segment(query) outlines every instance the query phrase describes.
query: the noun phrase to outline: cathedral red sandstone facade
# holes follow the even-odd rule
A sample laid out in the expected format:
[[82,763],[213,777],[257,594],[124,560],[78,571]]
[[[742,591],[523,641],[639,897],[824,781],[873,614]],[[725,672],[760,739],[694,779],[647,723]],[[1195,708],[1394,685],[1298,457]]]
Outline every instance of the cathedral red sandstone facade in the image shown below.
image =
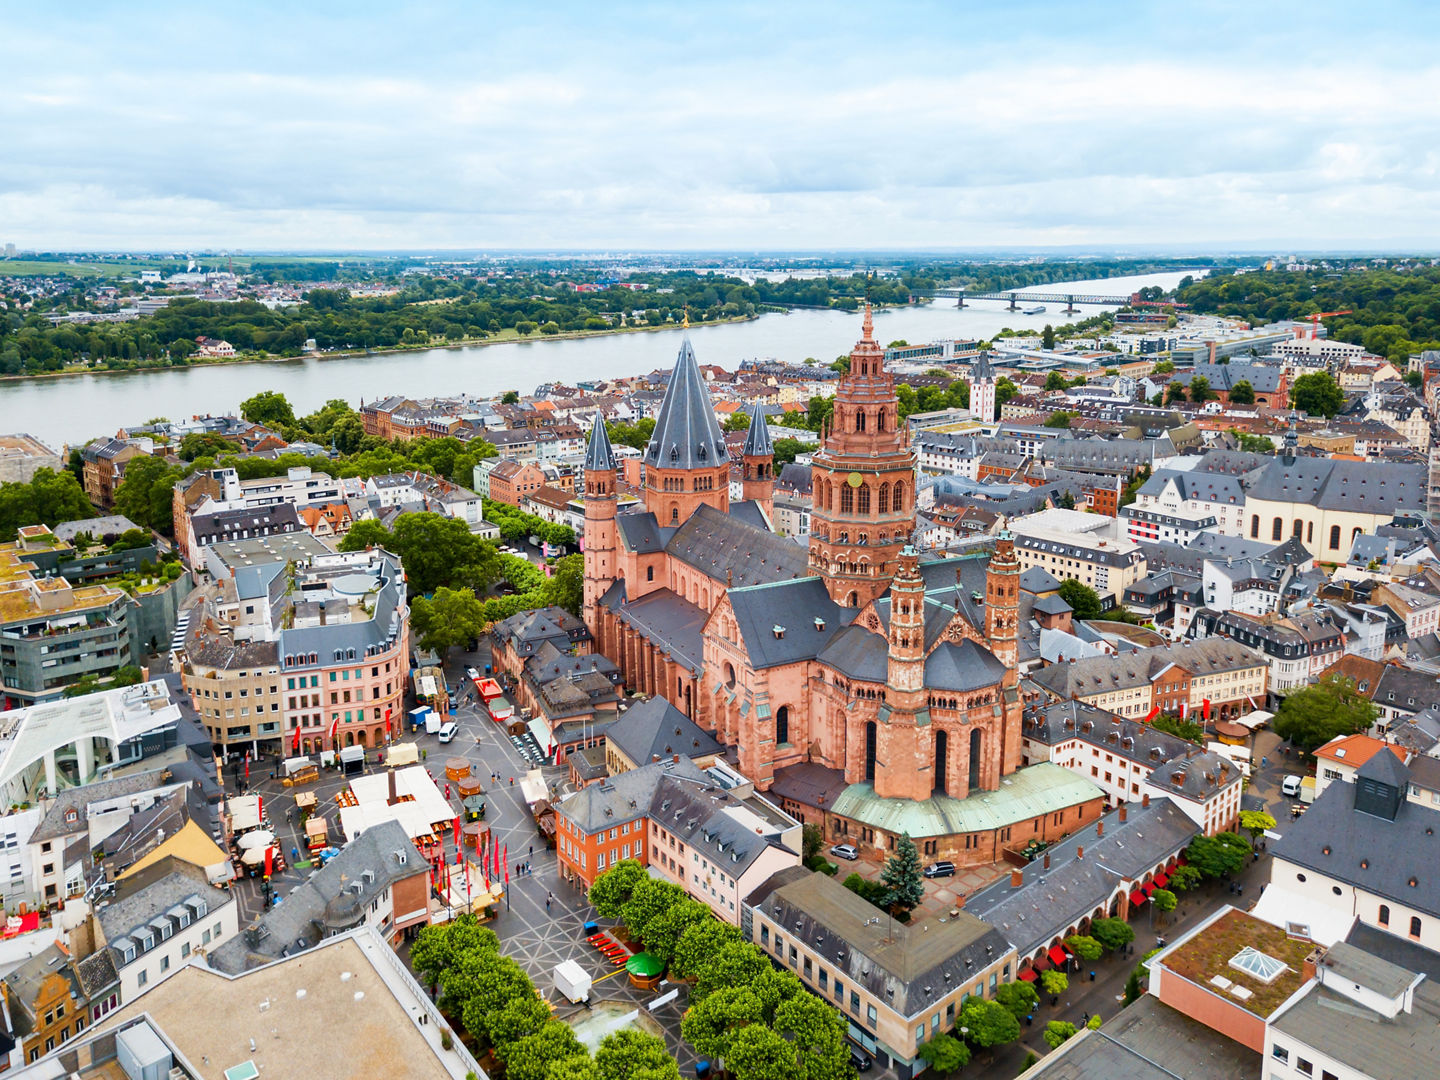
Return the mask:
[[[813,462],[812,534],[807,548],[774,534],[769,518],[774,454],[757,407],[743,453],[744,500],[730,504],[723,437],[689,340],[682,347],[646,451],[642,510],[616,513],[616,460],[598,416],[586,459],[585,618],[599,651],[617,661],[631,688],[666,698],[737,752],[739,768],[763,790],[797,765],[848,786],[845,798],[865,806],[896,800],[933,805],[960,821],[969,795],[997,792],[1021,764],[1021,704],[1016,666],[1020,569],[1008,536],[999,538],[992,553],[923,562],[908,544],[915,527],[915,464],[867,310],[863,334],[836,392],[834,412]],[[1048,835],[1057,823],[1042,813],[1026,835]],[[950,844],[926,850],[965,857]]]

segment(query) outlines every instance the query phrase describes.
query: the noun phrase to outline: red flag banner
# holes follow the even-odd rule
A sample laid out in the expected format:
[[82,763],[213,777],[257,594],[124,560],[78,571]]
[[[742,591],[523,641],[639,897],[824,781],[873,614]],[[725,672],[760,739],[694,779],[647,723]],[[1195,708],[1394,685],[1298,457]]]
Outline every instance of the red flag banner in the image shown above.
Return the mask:
[[1157,718],[1160,713],[1160,707],[1156,704],[1146,716],[1144,722],[1148,723]]
[[461,818],[457,814],[453,820],[453,837],[458,850],[461,845]]
[[265,877],[268,878],[272,876],[274,855],[275,850],[273,845],[266,846],[264,864],[264,869]]
[[1203,715],[1205,720],[1208,721],[1211,716],[1211,701],[1207,698],[1203,700]]
[[294,730],[292,742],[292,753],[298,754],[300,746],[300,731],[298,723]]

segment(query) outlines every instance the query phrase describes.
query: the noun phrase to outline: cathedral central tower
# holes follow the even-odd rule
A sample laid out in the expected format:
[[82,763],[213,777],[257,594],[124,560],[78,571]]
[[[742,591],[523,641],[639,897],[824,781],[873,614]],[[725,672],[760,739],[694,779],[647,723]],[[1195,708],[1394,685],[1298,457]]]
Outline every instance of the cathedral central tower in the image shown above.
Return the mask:
[[840,378],[830,422],[812,464],[812,501],[809,567],[823,578],[832,599],[843,606],[860,607],[883,593],[894,575],[900,550],[909,542],[915,526],[915,459],[899,416],[893,377],[884,370],[884,351],[874,339],[872,312],[867,304],[862,337],[851,352],[849,370]]

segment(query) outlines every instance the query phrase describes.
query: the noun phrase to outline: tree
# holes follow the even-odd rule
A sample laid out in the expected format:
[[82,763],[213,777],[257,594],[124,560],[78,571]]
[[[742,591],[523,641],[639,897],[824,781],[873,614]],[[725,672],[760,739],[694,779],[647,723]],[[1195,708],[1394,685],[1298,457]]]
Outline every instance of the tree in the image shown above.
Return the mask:
[[584,569],[584,555],[577,553],[559,559],[555,562],[552,575],[545,584],[546,604],[562,608],[579,617],[583,601]]
[[627,859],[616,863],[599,875],[588,891],[588,900],[602,918],[617,919],[622,918],[622,912],[638,884],[647,877],[644,867],[637,860]]
[[1377,712],[1375,705],[1357,690],[1354,681],[1338,674],[1323,677],[1317,682],[1292,692],[1283,699],[1274,721],[1274,731],[1307,753],[1338,736],[1355,734],[1369,729],[1376,722]]
[[622,910],[621,917],[631,936],[642,941],[646,940],[649,925],[652,921],[661,917],[672,907],[688,899],[684,889],[673,883],[646,875],[634,885],[630,898]]
[[1065,939],[1065,944],[1076,958],[1089,962],[1100,959],[1105,949],[1095,937],[1076,934]]
[[1137,966],[1130,974],[1126,982],[1124,990],[1124,1001],[1127,1006],[1140,998],[1143,991],[1141,971],[1141,966]]
[[621,1029],[606,1037],[597,1049],[594,1058],[598,1080],[631,1080],[642,1076],[649,1080],[679,1080],[678,1063],[669,1055],[663,1038],[634,1029]]
[[669,963],[680,939],[690,926],[706,921],[713,921],[713,916],[707,904],[685,898],[650,920],[646,927],[644,938],[645,949],[664,963]]
[[385,548],[392,551],[393,540],[389,531],[379,521],[368,519],[355,522],[339,544],[339,550],[343,552],[365,551],[369,548]]
[[1021,1064],[1019,1072],[1016,1076],[1022,1076],[1040,1060],[1033,1051],[1028,1051]]
[[1042,991],[1054,997],[1065,992],[1068,988],[1068,977],[1064,972],[1054,969],[1050,969],[1040,973],[1039,979]]
[[1030,1014],[1039,1001],[1039,995],[1033,986],[1028,982],[1021,980],[1013,982],[1000,984],[996,990],[994,1000],[1006,1008],[1019,1020]]
[[1151,726],[1158,730],[1163,731],[1194,743],[1203,745],[1205,738],[1203,724],[1166,714],[1161,714],[1151,721]]
[[520,400],[520,396],[517,390],[506,390],[501,397],[501,403],[507,405],[518,404]]
[[820,826],[812,823],[806,823],[802,829],[802,857],[804,861],[808,861],[820,855],[824,844],[824,834]]
[[471,589],[452,589],[442,586],[436,590],[433,598],[418,596],[411,601],[412,625],[422,648],[435,651],[443,656],[452,647],[464,645],[480,636],[486,625],[484,604],[477,598]]
[[1086,1023],[1086,1027],[1090,1030],[1098,1030],[1102,1023],[1102,1019],[1099,1013],[1094,1013]]
[[750,424],[750,415],[742,410],[737,409],[732,415],[727,418],[721,428],[727,432],[747,430]]
[[1344,394],[1336,380],[1328,372],[1318,371],[1299,376],[1291,386],[1291,401],[1293,407],[1310,415],[1331,418],[1337,414],[1344,405]]
[[458,916],[448,923],[425,926],[418,933],[411,950],[411,963],[415,972],[431,985],[437,984],[442,974],[456,963],[460,955],[488,950],[498,953],[499,940],[493,931],[480,925],[474,915],[466,913]]
[[[1001,376],[996,383],[996,404],[1001,407],[1020,393],[1019,387],[1007,377]],[[995,418],[981,418],[987,421]]]
[[1190,400],[1197,405],[1218,397],[1215,391],[1211,389],[1208,378],[1200,375],[1193,375],[1189,383],[1188,391]]
[[747,941],[739,940],[725,943],[696,971],[696,982],[692,992],[692,1001],[698,1001],[724,986],[749,985],[771,969],[770,961],[756,946]]
[[498,578],[500,561],[495,546],[480,539],[470,532],[466,521],[436,513],[425,512],[399,515],[391,535],[392,550],[401,557],[413,595],[433,592],[438,586],[449,583],[463,570],[467,583],[480,588]]
[[[1055,332],[1052,325],[1046,324],[1042,331],[1042,348],[1046,350],[1053,350],[1055,346]],[[1047,379],[1047,390],[1049,388]]]
[[794,1047],[796,1058],[796,1077],[800,1080],[841,1080],[852,1075],[846,1038],[847,1023],[840,1013],[823,999],[807,992],[796,979],[794,992],[775,1009],[771,1023],[774,1031]]
[[1010,1009],[996,1001],[977,997],[969,997],[960,1010],[958,1026],[966,1029],[965,1040],[976,1047],[986,1048],[1014,1041],[1020,1037],[1020,1022]]
[[296,418],[289,402],[283,394],[273,391],[263,391],[241,402],[240,407],[241,415],[248,421],[276,430],[296,425]]
[[29,482],[12,481],[0,484],[0,540],[7,542],[14,540],[19,527],[43,524],[52,526],[67,521],[88,519],[95,513],[80,484],[71,472],[39,468]]
[[1233,832],[1222,832],[1211,836],[1197,836],[1186,848],[1186,860],[1208,878],[1217,878],[1230,874],[1239,873],[1251,852],[1251,846],[1244,838]]
[[504,1059],[507,1080],[546,1080],[550,1066],[556,1062],[577,1056],[586,1050],[569,1025],[559,1020],[547,1020],[534,1033],[525,1035],[506,1046],[496,1046]]
[[1061,599],[1071,606],[1073,613],[1073,618],[1077,620],[1096,619],[1102,615],[1102,605],[1098,594],[1095,590],[1075,579],[1067,579],[1061,582],[1058,592]]
[[1174,911],[1177,904],[1177,898],[1173,892],[1164,888],[1157,888],[1152,894],[1150,899],[1156,911],[1164,915]]
[[1044,1041],[1052,1050],[1057,1048],[1078,1032],[1077,1026],[1070,1022],[1055,1020],[1048,1023],[1043,1034]]
[[685,929],[676,945],[670,961],[670,972],[673,977],[686,979],[696,977],[702,968],[727,945],[741,942],[738,930],[729,924],[711,918],[708,922],[692,924]]
[[124,477],[115,493],[115,512],[129,518],[138,524],[166,535],[173,534],[173,489],[183,474],[160,458],[146,455],[133,458],[127,463]]
[[1062,391],[1068,388],[1069,384],[1068,380],[1058,370],[1053,370],[1047,374],[1043,389],[1046,392]]
[[1255,394],[1250,381],[1242,379],[1231,388],[1228,401],[1232,404],[1253,404],[1255,400]]
[[[595,1063],[588,1053],[580,1053],[551,1063],[546,1074],[546,1080],[599,1080]],[[468,1074],[466,1080],[476,1077],[473,1072]]]
[[210,432],[191,432],[181,440],[178,455],[182,460],[192,461],[201,456],[217,456],[228,453],[234,453],[236,449],[235,445],[217,434]]
[[1276,820],[1270,815],[1264,811],[1242,810],[1239,816],[1240,827],[1250,834],[1252,845],[1262,833],[1275,828]]
[[918,1055],[939,1074],[954,1072],[968,1064],[971,1056],[969,1048],[961,1041],[942,1031],[919,1048]]
[[729,1053],[725,1058],[726,1070],[737,1080],[773,1080],[793,1076],[795,1069],[795,1049],[783,1038],[762,1024],[750,1024],[740,1030],[730,1039]]
[[1170,360],[1161,360],[1155,364],[1150,373],[1155,376],[1173,373],[1175,370],[1175,364]]
[[1171,381],[1167,388],[1165,398],[1165,404],[1170,405],[1178,402],[1182,403],[1187,400],[1186,394],[1186,390],[1183,384],[1178,381]]
[[712,1059],[727,1058],[730,1042],[736,1032],[748,1025],[764,1022],[760,1000],[748,986],[730,986],[720,988],[702,1000],[691,1005],[682,1017],[681,1030],[682,1037],[701,1054]]
[[1256,453],[1272,453],[1275,448],[1273,441],[1265,436],[1242,432],[1235,428],[1231,428],[1230,433],[1236,440],[1238,448],[1243,452]]
[[924,897],[922,865],[916,847],[907,832],[902,834],[881,873],[881,882],[886,889],[883,900],[884,906],[894,912],[908,912],[918,905]]
[[1091,921],[1091,936],[1106,949],[1112,951],[1120,949],[1134,941],[1135,933],[1128,923],[1118,918],[1105,917]]
[[1044,427],[1056,429],[1068,429],[1073,418],[1078,414],[1074,412],[1062,410],[1058,410],[1051,413],[1044,422]]
[[1169,886],[1173,892],[1188,891],[1198,886],[1201,882],[1203,875],[1198,869],[1192,866],[1175,866],[1169,873]]

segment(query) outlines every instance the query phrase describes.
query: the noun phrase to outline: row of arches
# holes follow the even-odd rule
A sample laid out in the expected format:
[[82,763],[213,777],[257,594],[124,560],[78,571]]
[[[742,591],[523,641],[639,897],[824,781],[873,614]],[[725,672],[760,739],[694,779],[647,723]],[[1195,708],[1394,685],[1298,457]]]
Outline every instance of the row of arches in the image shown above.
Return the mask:
[[848,482],[822,478],[816,483],[814,495],[817,506],[824,511],[836,511],[838,486],[838,509],[840,513],[861,515],[901,513],[906,511],[906,484],[905,480],[886,481],[876,485],[862,483],[857,487],[852,487]]
[[[1296,518],[1292,523],[1291,537],[1309,545],[1314,543],[1314,522]],[[1343,531],[1341,526],[1337,524],[1330,527],[1328,541],[1328,550],[1339,552],[1343,538]],[[1281,542],[1285,539],[1283,517],[1275,516],[1272,521],[1270,533],[1272,541]],[[1261,519],[1258,514],[1251,517],[1250,537],[1259,540],[1261,531]],[[1350,544],[1363,533],[1363,528],[1354,527],[1350,537]]]

